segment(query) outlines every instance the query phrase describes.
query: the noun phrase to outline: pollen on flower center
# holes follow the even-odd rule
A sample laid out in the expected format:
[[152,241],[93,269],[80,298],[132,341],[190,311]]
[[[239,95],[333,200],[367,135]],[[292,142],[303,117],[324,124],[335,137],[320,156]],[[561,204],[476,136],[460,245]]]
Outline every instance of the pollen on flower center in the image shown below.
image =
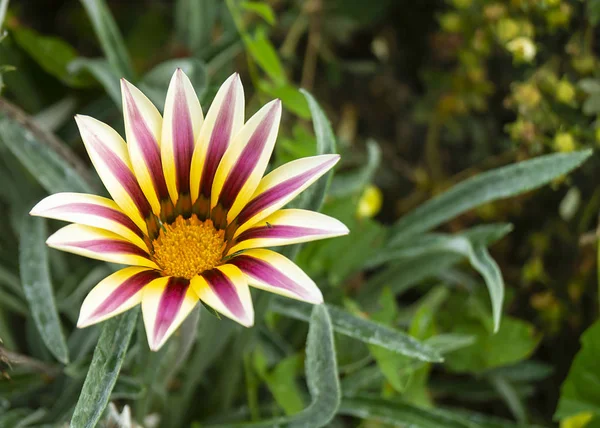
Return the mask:
[[173,223],[164,225],[161,229],[158,236],[153,242],[153,259],[163,272],[167,275],[190,279],[197,275],[218,265],[222,258],[222,254],[226,244],[224,238],[224,231],[216,229],[211,220],[201,221],[194,215],[188,219],[178,216]]

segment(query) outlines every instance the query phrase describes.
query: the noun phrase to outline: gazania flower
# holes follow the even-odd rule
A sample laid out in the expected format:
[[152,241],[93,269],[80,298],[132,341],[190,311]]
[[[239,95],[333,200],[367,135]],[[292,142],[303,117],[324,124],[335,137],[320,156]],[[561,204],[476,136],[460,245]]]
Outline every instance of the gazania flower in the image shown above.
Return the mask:
[[276,140],[281,114],[280,100],[269,102],[244,124],[244,92],[239,76],[235,73],[221,86],[205,118],[193,87],[185,74],[179,69],[173,74],[167,94],[163,117],[143,93],[125,79],[121,81],[126,141],[107,124],[86,116],[77,116],[76,121],[89,156],[113,200],[89,194],[61,193],[47,197],[32,209],[31,214],[71,222],[48,238],[47,244],[54,248],[88,257],[129,266],[107,277],[92,289],[83,303],[78,322],[78,328],[94,324],[123,312],[140,303],[150,348],[157,351],[201,300],[222,314],[246,326],[253,325],[254,317],[249,285],[268,291],[315,304],[322,302],[322,294],[313,281],[289,259],[265,247],[286,245],[347,234],[349,230],[336,219],[311,211],[281,208],[335,165],[339,155],[326,155],[303,158],[279,167],[263,177]]

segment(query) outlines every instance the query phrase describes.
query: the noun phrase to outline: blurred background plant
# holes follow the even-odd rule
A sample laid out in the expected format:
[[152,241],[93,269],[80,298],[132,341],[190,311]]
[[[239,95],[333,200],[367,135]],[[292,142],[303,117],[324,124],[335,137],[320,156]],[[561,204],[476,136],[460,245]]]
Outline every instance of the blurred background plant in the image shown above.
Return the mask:
[[[582,334],[597,318],[596,231],[600,199],[598,159],[586,150],[600,143],[600,80],[596,42],[600,13],[599,0],[426,0],[415,2],[392,0],[282,0],[72,1],[0,0],[0,181],[0,399],[0,426],[93,426],[144,427],[221,426],[254,421],[254,426],[473,427],[547,426],[559,422],[569,428],[600,426],[600,370],[596,364],[600,340],[598,324]],[[285,112],[272,166],[311,154],[338,151],[343,159],[327,190],[325,179],[294,205],[318,208],[344,221],[352,231],[348,237],[285,249],[321,286],[328,306],[314,309],[294,301],[257,295],[257,325],[248,331],[201,308],[159,353],[150,353],[135,313],[80,331],[74,325],[83,296],[113,267],[45,248],[44,240],[58,224],[28,218],[27,212],[43,195],[60,191],[103,191],[92,171],[72,117],[76,113],[92,115],[123,132],[119,80],[123,76],[140,87],[162,109],[168,81],[176,66],[189,75],[205,109],[224,79],[237,70],[245,83],[249,114],[271,98],[282,98]]]

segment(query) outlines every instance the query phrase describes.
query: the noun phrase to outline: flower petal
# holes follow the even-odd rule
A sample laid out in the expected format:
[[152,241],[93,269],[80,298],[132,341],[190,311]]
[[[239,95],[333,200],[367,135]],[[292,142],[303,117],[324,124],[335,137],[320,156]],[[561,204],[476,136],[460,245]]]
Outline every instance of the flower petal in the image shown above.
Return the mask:
[[143,318],[150,350],[156,351],[161,348],[166,341],[175,331],[197,304],[198,298],[191,288],[189,280],[181,278],[169,277],[161,277],[148,284],[143,290],[142,303]]
[[200,299],[217,311],[243,325],[249,327],[253,325],[254,321],[254,312],[251,297],[246,278],[236,266],[226,264],[205,272],[200,276],[195,277],[191,281],[191,285],[194,290]]
[[236,136],[224,155],[216,172],[211,194],[211,208],[217,208],[216,215],[212,217],[222,226],[220,219],[225,213],[228,224],[234,219],[249,200],[256,189],[266,168],[274,146],[281,117],[281,100],[274,100],[266,105],[260,110],[247,122]]
[[254,249],[245,252],[229,260],[228,263],[237,266],[246,276],[250,285],[271,292],[315,304],[323,303],[323,297],[320,290],[308,275],[294,263],[282,255],[271,250],[259,249]]
[[162,120],[160,113],[148,98],[138,89],[124,79],[121,79],[121,89],[123,101],[123,106],[126,138],[134,173],[141,188],[149,202],[155,214],[159,216],[161,212],[161,202],[168,198],[168,191],[163,173],[159,146],[161,134]]
[[293,199],[334,166],[340,159],[339,155],[333,154],[303,158],[293,161],[281,166],[262,178],[251,200],[244,207],[235,221],[238,226],[235,234],[239,234],[254,224],[282,207]]
[[189,79],[179,67],[172,76],[167,93],[162,125],[161,150],[162,166],[169,193],[174,204],[177,202],[180,193],[185,194],[189,193],[191,160],[196,140],[199,134],[203,120],[203,115],[197,95]]
[[196,201],[199,195],[203,195],[204,199],[209,202],[214,176],[218,166],[229,144],[242,127],[244,122],[244,96],[243,87],[239,76],[236,72],[224,82],[217,93],[209,109],[201,129],[193,155],[190,176],[190,183],[192,202]]
[[142,289],[150,282],[160,277],[160,273],[152,269],[136,267],[127,267],[116,272],[110,275],[100,282],[89,292],[82,305],[77,325],[80,328],[95,324],[119,314],[137,305],[142,299]]
[[51,195],[41,201],[30,211],[31,215],[71,222],[111,231],[143,248],[147,248],[143,239],[144,234],[140,229],[118,206],[113,200],[96,195],[72,193],[65,192]]
[[286,209],[277,211],[237,236],[234,244],[227,254],[232,254],[243,249],[286,245],[340,236],[349,233],[348,228],[337,219],[316,212],[298,209]]
[[151,212],[150,206],[138,184],[132,169],[126,143],[116,131],[109,126],[89,116],[76,115],[75,119],[78,126],[87,151],[94,166],[109,193],[122,210],[134,221],[143,232],[147,234],[147,228],[144,220]]
[[91,258],[121,264],[142,266],[156,269],[158,268],[154,262],[150,260],[147,250],[142,248],[112,232],[88,226],[77,224],[71,224],[60,229],[48,238],[46,242],[50,247]]

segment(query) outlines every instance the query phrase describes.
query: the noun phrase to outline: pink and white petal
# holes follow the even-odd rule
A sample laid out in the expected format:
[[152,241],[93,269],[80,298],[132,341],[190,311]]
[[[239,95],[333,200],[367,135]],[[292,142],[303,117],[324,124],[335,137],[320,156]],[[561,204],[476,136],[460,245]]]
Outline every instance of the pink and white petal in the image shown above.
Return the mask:
[[91,258],[119,264],[140,266],[158,269],[157,265],[152,261],[146,249],[142,248],[114,233],[104,230],[88,226],[77,224],[71,224],[60,229],[48,238],[46,242],[50,247],[75,254]]
[[194,150],[195,142],[198,137],[203,121],[203,113],[196,93],[189,79],[179,67],[172,76],[167,93],[162,128],[162,135],[160,143],[161,150],[162,166],[168,190],[174,205],[177,201],[180,194],[189,194],[191,160]]
[[281,117],[281,101],[277,99],[267,104],[260,110],[247,122],[236,136],[224,155],[216,171],[211,194],[211,209],[218,205],[227,215],[227,222],[230,223],[240,212],[244,206],[250,199],[255,191],[265,171],[275,143]]
[[192,202],[195,202],[201,193],[209,202],[215,172],[226,150],[233,138],[242,128],[244,121],[244,91],[239,75],[235,73],[222,84],[218,91],[204,121],[194,150],[190,175],[190,183]]
[[338,220],[323,214],[311,211],[298,209],[283,209],[272,214],[237,236],[235,243],[227,254],[232,254],[238,251],[251,248],[273,247],[317,240],[349,234],[348,228]]
[[274,293],[315,304],[323,303],[323,297],[321,291],[310,277],[294,263],[284,256],[274,251],[262,249],[254,249],[245,252],[229,260],[228,263],[236,266],[246,275],[249,285]]
[[108,276],[99,283],[89,292],[82,305],[77,325],[79,329],[100,322],[119,314],[139,304],[142,300],[142,291],[144,287],[152,281],[160,277],[160,273],[152,269],[136,267],[127,267],[116,272]]
[[147,234],[145,219],[151,212],[151,208],[138,183],[132,168],[126,143],[116,131],[106,124],[88,116],[77,115],[75,119],[78,126],[87,151],[94,166],[109,193],[122,210],[130,217],[143,232]]
[[168,199],[168,191],[162,168],[160,148],[160,143],[162,124],[162,117],[150,100],[136,87],[124,79],[121,79],[121,88],[123,103],[125,130],[130,159],[135,160],[132,164],[135,175],[140,186],[151,206],[154,213],[159,217],[161,210],[161,201]]
[[262,178],[251,200],[244,207],[236,219],[238,227],[236,231],[238,235],[248,228],[284,206],[328,171],[339,161],[340,156],[335,154],[303,158],[290,162],[281,166]]
[[190,286],[190,281],[182,278],[168,277],[161,277],[150,282],[143,290],[142,303],[143,318],[150,350],[156,351],[160,349],[167,340],[176,330],[194,308],[199,299]]
[[111,231],[143,248],[147,247],[143,239],[144,234],[140,229],[119,207],[113,200],[95,195],[64,192],[51,195],[45,198],[30,210],[30,215],[71,222],[106,230]]
[[254,313],[251,296],[246,278],[243,274],[236,266],[227,264],[219,266],[196,277],[191,280],[191,286],[201,300],[222,314],[247,327],[253,326],[254,320]]

